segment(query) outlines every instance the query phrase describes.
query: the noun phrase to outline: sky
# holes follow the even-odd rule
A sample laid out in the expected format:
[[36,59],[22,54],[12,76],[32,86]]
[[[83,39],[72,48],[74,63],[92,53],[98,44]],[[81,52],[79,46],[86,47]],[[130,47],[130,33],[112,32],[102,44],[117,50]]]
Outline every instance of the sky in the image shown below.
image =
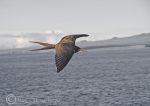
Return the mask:
[[[119,37],[123,37],[135,34],[144,33],[150,32],[150,0],[0,0],[0,36],[7,34],[33,33],[39,33],[48,32],[54,30],[56,30],[65,34],[80,33],[86,33],[91,35],[90,38],[92,40],[99,40],[106,39],[117,36]],[[8,42],[12,42],[11,40]]]

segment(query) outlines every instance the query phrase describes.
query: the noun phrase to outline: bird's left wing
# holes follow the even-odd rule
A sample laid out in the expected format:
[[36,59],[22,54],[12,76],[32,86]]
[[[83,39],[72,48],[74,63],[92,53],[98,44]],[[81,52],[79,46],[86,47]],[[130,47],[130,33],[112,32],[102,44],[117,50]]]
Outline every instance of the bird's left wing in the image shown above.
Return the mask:
[[72,35],[70,36],[74,36],[76,39],[82,37],[88,37],[90,35],[84,34],[74,34],[76,35]]
[[82,37],[86,37],[90,35],[84,34],[74,34],[72,35],[64,36],[60,41],[59,43],[66,43],[71,44],[75,44],[76,39]]
[[74,49],[72,45],[68,44],[57,44],[56,48],[55,46],[56,52],[55,59],[57,70],[57,72],[59,72],[67,65],[74,53]]

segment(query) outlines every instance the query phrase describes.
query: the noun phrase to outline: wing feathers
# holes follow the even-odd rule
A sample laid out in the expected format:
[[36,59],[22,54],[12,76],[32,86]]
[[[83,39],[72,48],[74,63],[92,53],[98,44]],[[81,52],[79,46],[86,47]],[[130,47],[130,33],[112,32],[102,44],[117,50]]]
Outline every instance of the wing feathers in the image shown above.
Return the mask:
[[62,45],[60,44],[56,46],[56,52],[55,59],[57,70],[57,72],[60,72],[69,62],[74,53],[73,50],[73,46],[69,45],[65,44],[67,45]]
[[85,34],[77,34],[75,35],[71,35],[74,36],[75,38],[86,37],[90,35]]

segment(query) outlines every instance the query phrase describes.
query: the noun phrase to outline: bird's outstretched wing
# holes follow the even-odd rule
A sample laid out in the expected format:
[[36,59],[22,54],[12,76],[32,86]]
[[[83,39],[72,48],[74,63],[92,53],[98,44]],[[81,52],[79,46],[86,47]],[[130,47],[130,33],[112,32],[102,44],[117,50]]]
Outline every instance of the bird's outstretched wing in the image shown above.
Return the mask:
[[74,49],[72,45],[68,44],[57,44],[56,47],[56,52],[55,59],[57,70],[57,72],[59,72],[67,65],[74,53]]
[[86,37],[90,35],[84,34],[74,34],[76,35],[71,35],[69,36],[74,36],[76,39],[82,37]]
[[72,34],[74,35],[69,35],[62,38],[59,43],[64,43],[71,44],[75,44],[76,39],[82,37],[86,37],[90,35],[84,34]]

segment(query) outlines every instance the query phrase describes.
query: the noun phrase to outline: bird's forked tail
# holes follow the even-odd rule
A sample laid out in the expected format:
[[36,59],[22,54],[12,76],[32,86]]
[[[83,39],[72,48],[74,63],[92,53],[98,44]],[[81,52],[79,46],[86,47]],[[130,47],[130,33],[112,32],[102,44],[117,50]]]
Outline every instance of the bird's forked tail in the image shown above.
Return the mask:
[[29,51],[36,51],[41,50],[54,49],[55,48],[55,44],[52,44],[40,42],[30,41],[32,43],[36,43],[41,45],[44,46],[43,48],[31,50]]

